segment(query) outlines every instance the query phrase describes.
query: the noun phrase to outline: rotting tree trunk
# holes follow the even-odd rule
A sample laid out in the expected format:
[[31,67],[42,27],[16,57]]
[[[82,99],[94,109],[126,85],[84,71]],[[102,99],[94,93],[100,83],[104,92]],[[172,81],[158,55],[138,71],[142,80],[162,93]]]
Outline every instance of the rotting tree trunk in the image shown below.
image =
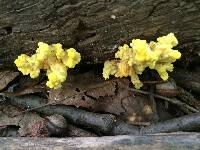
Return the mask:
[[129,0],[124,1],[112,0],[33,0],[29,1],[21,0],[0,0],[0,54],[1,66],[14,66],[13,61],[20,53],[32,54],[37,46],[37,42],[42,41],[50,43],[55,43],[60,42],[66,47],[75,47],[82,55],[84,62],[89,63],[98,63],[114,57],[114,53],[119,45],[130,42],[132,38],[144,38],[148,40],[155,40],[157,36],[165,35],[170,32],[174,32],[180,42],[179,47],[180,51],[187,50],[193,51],[197,55],[200,49],[200,0],[194,0],[190,1],[186,0]]
[[125,150],[141,149],[139,150],[153,149],[157,150],[164,149],[170,149],[195,150],[199,150],[200,148],[200,135],[197,133],[183,133],[177,134],[173,133],[175,134],[168,134],[141,136],[132,136],[98,137],[92,137],[70,138],[63,138],[59,139],[53,138],[33,138],[0,138],[0,145],[1,149],[18,149],[22,150],[31,149],[43,149],[62,150],[67,149],[74,150],[81,149],[94,150],[109,149],[114,150],[119,149],[117,150],[122,150],[127,149]]

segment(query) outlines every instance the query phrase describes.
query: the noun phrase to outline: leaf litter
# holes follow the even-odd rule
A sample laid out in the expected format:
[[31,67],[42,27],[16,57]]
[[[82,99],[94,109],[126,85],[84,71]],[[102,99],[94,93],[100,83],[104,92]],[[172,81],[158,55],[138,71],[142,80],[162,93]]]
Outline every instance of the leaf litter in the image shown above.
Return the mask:
[[38,114],[30,112],[22,115],[18,115],[14,117],[12,116],[19,113],[23,111],[23,110],[20,109],[11,105],[5,104],[3,105],[1,105],[0,110],[0,127],[9,126],[15,126],[19,127],[18,133],[19,131],[20,136],[28,136],[30,134],[32,126],[37,122],[42,120],[43,118],[38,115]]
[[0,90],[4,89],[8,84],[16,78],[19,74],[19,72],[10,71],[6,70],[2,71],[0,71]]
[[133,124],[136,124],[140,122],[151,122],[154,120],[155,112],[154,108],[155,108],[154,104],[151,99],[147,96],[139,94],[135,95],[130,91],[123,87],[125,86],[128,88],[131,83],[128,79],[122,78],[124,79],[113,79],[106,81],[100,77],[96,76],[94,72],[90,71],[83,74],[79,75],[70,76],[64,84],[61,89],[55,89],[57,90],[51,89],[49,92],[49,103],[58,102],[55,104],[61,104],[79,107],[85,108],[91,111],[96,112],[102,112],[111,113],[116,115],[120,117],[121,119]]

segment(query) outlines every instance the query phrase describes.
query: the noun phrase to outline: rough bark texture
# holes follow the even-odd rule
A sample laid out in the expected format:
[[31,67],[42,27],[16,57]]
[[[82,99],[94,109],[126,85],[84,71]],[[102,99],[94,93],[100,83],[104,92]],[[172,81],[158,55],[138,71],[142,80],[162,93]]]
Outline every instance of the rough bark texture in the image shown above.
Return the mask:
[[176,81],[178,85],[197,94],[200,95],[200,71],[198,72],[189,72],[182,69],[176,69],[176,73],[173,74],[173,77]]
[[126,149],[127,150],[138,149],[142,150],[151,149],[158,150],[162,149],[167,150],[171,149],[192,150],[190,149],[199,150],[200,148],[200,134],[190,133],[190,134],[183,133],[181,134],[170,134],[142,136],[132,136],[98,137],[93,137],[71,138],[62,138],[58,139],[54,138],[33,138],[35,139],[29,138],[0,138],[0,149],[18,149],[22,150],[33,149],[40,149],[61,150],[68,149],[73,150],[82,149],[89,150],[112,149],[122,150]]
[[114,0],[33,0],[29,1],[23,0],[0,0],[0,54],[1,66],[14,66],[12,62],[19,54],[23,53],[32,54],[37,46],[37,42],[42,41],[50,43],[62,43],[64,47],[75,47],[81,53],[84,60],[83,62],[98,63],[113,57],[117,47],[124,43],[129,43],[133,37],[136,38],[144,38],[148,40],[155,40],[156,37],[166,34],[170,32],[174,32],[180,42],[179,47],[182,50],[199,53],[200,47],[200,0],[194,0],[191,1],[187,0],[131,0],[122,1]]

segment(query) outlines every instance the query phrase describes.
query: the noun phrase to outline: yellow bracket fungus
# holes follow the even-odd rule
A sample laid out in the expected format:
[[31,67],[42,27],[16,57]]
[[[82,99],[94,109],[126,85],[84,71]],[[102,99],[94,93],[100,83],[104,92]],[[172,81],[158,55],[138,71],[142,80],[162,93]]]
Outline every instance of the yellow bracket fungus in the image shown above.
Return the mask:
[[181,53],[177,50],[173,50],[172,48],[178,44],[178,41],[172,32],[167,35],[162,37],[157,38],[157,42],[152,41],[149,43],[146,42],[146,40],[135,39],[134,38],[130,44],[130,46],[126,44],[117,48],[119,49],[115,54],[115,58],[119,58],[115,60],[106,61],[104,64],[103,73],[103,77],[108,80],[110,75],[114,75],[116,77],[125,77],[130,76],[132,82],[135,86],[135,88],[139,89],[143,85],[141,81],[139,79],[138,74],[142,74],[143,71],[148,67],[151,69],[155,69],[163,80],[167,80],[168,79],[168,75],[167,71],[171,72],[172,70],[173,72],[173,64],[171,64],[177,60],[175,59],[180,59],[181,55]]
[[68,68],[74,68],[76,64],[80,63],[81,57],[80,53],[76,52],[76,50],[72,48],[67,49],[63,49],[61,43],[49,45],[45,43],[41,42],[38,43],[38,49],[37,47],[36,53],[31,56],[27,56],[26,54],[21,54],[14,62],[18,68],[18,70],[22,72],[24,76],[30,74],[31,79],[32,78],[36,78],[38,77],[40,73],[40,69],[48,70],[47,71],[46,75],[48,76],[48,80],[46,84],[48,87],[56,89],[61,87],[61,84],[66,80],[67,76],[67,72]]

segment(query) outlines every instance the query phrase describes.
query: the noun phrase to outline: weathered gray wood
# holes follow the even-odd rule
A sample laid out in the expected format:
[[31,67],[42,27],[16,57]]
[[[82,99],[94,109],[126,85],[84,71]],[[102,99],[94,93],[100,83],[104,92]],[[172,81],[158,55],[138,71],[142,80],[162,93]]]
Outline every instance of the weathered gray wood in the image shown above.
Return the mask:
[[129,0],[124,1],[112,0],[33,0],[29,1],[23,0],[0,0],[0,55],[1,65],[6,66],[14,66],[13,61],[20,53],[34,53],[38,41],[42,41],[50,43],[55,43],[60,42],[66,47],[75,47],[82,55],[84,59],[84,62],[101,62],[109,58],[113,58],[114,54],[118,45],[125,43],[129,43],[133,37],[136,38],[154,39],[159,36],[164,35],[170,32],[174,32],[180,42],[179,48],[184,51],[190,52],[194,51],[198,53],[200,49],[200,0],[194,0],[190,1],[186,0]]
[[108,149],[126,150],[137,149],[144,150],[148,149],[159,150],[161,149],[166,150],[173,149],[190,150],[194,149],[195,150],[199,150],[200,148],[200,134],[198,133],[184,133],[180,134],[163,134],[159,135],[139,136],[129,136],[101,137],[67,138],[42,138],[44,139],[38,138],[0,138],[0,149],[18,149],[23,150],[32,149],[37,149],[44,150],[42,149],[55,150],[63,150],[68,149],[72,150],[83,149],[91,150]]

